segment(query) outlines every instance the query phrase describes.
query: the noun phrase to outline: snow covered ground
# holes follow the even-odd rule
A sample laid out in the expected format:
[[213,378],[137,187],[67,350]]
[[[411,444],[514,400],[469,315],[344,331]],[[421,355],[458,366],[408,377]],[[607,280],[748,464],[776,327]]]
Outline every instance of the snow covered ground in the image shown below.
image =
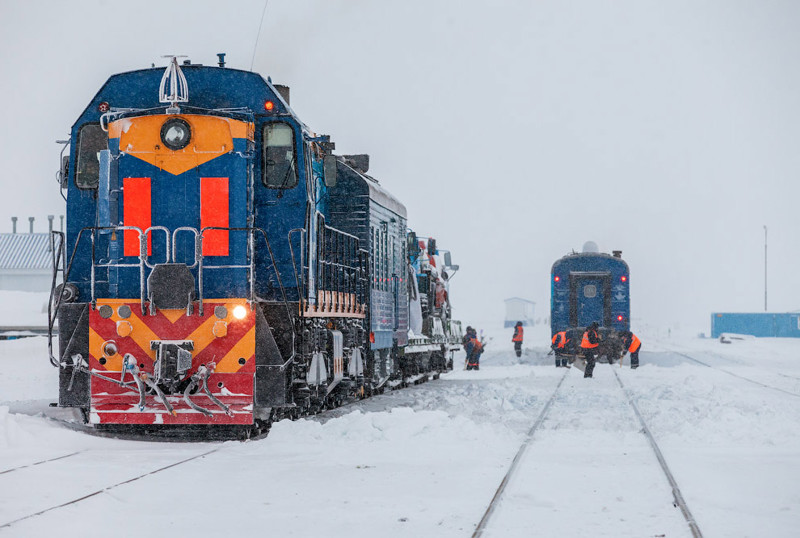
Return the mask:
[[57,371],[47,363],[46,339],[40,337],[0,342],[0,537],[39,537],[57,532],[60,537],[171,535],[178,536],[401,536],[470,537],[526,435],[563,376],[567,375],[546,419],[527,450],[483,536],[546,536],[683,537],[692,536],[623,392],[616,381],[615,371],[631,393],[654,435],[694,517],[705,537],[797,537],[800,517],[800,339],[746,339],[723,345],[717,340],[693,338],[656,339],[644,333],[640,369],[600,364],[593,379],[583,379],[577,370],[556,369],[548,353],[547,327],[538,325],[527,330],[524,356],[519,360],[513,354],[510,329],[495,329],[478,372],[456,369],[439,380],[355,404],[322,418],[276,423],[267,438],[248,442],[202,443],[145,442],[104,438],[70,430],[51,418],[61,412],[47,407],[57,399]]

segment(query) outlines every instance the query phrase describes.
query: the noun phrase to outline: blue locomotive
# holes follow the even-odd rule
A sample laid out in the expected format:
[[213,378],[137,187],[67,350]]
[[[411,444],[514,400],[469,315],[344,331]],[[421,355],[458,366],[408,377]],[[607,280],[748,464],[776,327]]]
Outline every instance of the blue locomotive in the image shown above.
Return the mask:
[[[416,236],[410,249],[405,206],[368,175],[368,155],[334,156],[331,138],[313,133],[289,106],[289,89],[255,73],[227,68],[222,53],[217,67],[170,59],[169,66],[115,74],[103,85],[73,125],[59,177],[67,208],[66,234],[53,233],[59,245],[51,305],[51,362],[60,369],[59,406],[80,408],[88,422],[99,425],[231,426],[253,431],[276,417],[302,415],[381,391],[385,386],[402,384],[444,369],[459,335],[446,310],[430,309],[414,346],[409,345],[409,316],[417,293],[427,292],[429,269],[419,266]],[[52,329],[58,321],[58,352],[53,351]],[[434,329],[444,322],[448,329],[443,339]],[[442,271],[455,271],[448,261]]]
[[602,342],[599,351],[599,356],[605,355],[609,361],[615,360],[623,350],[619,332],[630,330],[630,315],[629,270],[627,263],[621,258],[621,251],[615,251],[611,254],[601,253],[595,243],[590,241],[585,244],[582,252],[569,254],[554,262],[551,272],[551,336],[566,330],[571,345],[567,352],[573,353],[580,352],[578,348],[584,331],[593,322],[598,323]]

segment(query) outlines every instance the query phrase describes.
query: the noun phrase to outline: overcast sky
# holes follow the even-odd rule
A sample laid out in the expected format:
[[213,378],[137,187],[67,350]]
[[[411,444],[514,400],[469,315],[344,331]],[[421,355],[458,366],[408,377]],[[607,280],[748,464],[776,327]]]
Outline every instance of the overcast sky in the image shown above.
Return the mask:
[[188,54],[194,62],[214,64],[217,52],[227,52],[229,67],[254,70],[292,87],[292,107],[315,132],[332,135],[339,153],[370,153],[372,174],[407,206],[410,226],[421,235],[434,235],[462,267],[450,290],[456,313],[467,323],[485,323],[503,316],[503,298],[517,296],[536,301],[537,316],[549,315],[550,267],[555,260],[591,239],[604,251],[621,250],[631,269],[633,327],[648,325],[708,333],[712,311],[764,311],[764,225],[768,226],[768,298],[770,311],[800,310],[798,204],[800,169],[800,3],[792,1],[615,1],[611,2],[270,0],[254,57],[263,1],[54,1],[0,2],[1,96],[7,124],[0,134],[3,192],[0,202],[0,231],[10,231],[10,216],[37,216],[38,231],[46,230],[46,215],[64,213],[54,178],[61,140],[96,91],[112,73],[163,64],[162,54]]

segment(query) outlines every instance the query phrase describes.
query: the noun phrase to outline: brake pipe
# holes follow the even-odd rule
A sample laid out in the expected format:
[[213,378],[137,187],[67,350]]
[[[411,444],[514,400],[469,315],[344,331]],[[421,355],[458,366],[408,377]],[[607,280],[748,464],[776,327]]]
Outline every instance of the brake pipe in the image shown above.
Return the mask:
[[197,373],[192,376],[190,384],[185,389],[183,394],[184,400],[190,407],[196,411],[201,413],[209,417],[213,416],[212,412],[196,404],[190,399],[189,394],[191,390],[198,386],[199,373]]
[[[144,410],[146,403],[146,398],[144,386],[140,377],[140,373],[134,357],[129,353],[124,356],[122,368],[122,373],[119,384],[122,385],[126,372],[131,371],[132,376],[136,384],[138,392],[140,397],[138,405],[140,413]],[[100,377],[105,379],[104,375]],[[124,386],[128,386],[126,383]]]
[[139,376],[144,383],[149,387],[154,390],[161,401],[171,415],[176,416],[176,413],[169,402],[164,394],[155,382],[152,381],[147,374],[143,372]]
[[202,389],[204,392],[211,400],[214,403],[224,411],[226,415],[231,416],[233,415],[229,407],[224,404],[213,395],[208,388],[207,381],[209,377],[216,367],[216,363],[212,362],[207,365],[209,366],[201,365],[198,369],[197,374],[201,376],[202,385]]

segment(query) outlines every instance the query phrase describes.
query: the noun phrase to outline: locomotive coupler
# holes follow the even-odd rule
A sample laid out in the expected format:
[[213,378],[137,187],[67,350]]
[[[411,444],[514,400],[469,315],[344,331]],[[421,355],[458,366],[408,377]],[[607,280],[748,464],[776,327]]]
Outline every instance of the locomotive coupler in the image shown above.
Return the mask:
[[138,406],[140,412],[144,410],[146,402],[145,385],[151,388],[157,395],[167,410],[171,415],[176,416],[175,412],[165,395],[152,379],[148,375],[146,372],[140,372],[135,359],[131,354],[125,354],[123,362],[123,371],[121,381],[124,377],[126,372],[130,371],[136,383],[140,398]]
[[151,349],[156,350],[156,361],[154,365],[154,383],[165,387],[169,393],[175,392],[177,384],[183,379],[192,366],[192,354],[191,352],[194,348],[194,342],[189,340],[162,341],[154,340],[150,342]]

